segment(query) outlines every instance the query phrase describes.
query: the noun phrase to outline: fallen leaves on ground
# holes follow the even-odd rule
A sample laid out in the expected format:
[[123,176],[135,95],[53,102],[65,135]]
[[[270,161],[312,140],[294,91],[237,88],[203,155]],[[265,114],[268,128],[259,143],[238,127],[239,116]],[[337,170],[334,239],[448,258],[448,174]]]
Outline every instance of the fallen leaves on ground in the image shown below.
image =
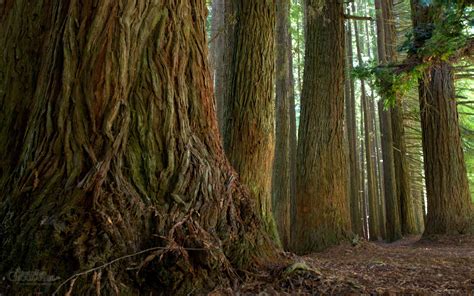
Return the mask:
[[336,295],[474,295],[474,236],[439,237],[435,239],[422,239],[414,236],[392,243],[361,242],[356,245],[345,244],[331,248],[323,252],[301,257],[285,252],[285,256],[298,264],[291,266],[277,265],[268,267],[267,271],[256,274],[247,274],[243,284],[236,285],[231,289],[216,290],[214,295]]

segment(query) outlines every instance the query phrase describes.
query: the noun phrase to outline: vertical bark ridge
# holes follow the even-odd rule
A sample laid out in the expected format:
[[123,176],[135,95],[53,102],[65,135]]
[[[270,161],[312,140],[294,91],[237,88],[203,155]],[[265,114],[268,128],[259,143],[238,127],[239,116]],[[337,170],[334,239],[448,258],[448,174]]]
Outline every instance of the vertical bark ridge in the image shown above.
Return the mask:
[[347,170],[344,149],[344,135],[343,131],[344,113],[344,22],[343,3],[338,1],[318,1],[308,0],[306,4],[307,13],[306,24],[306,42],[304,83],[302,93],[301,114],[297,160],[298,167],[297,176],[296,215],[296,231],[293,239],[293,250],[298,253],[304,253],[318,250],[337,243],[347,238],[350,232],[350,218],[346,195]]
[[274,1],[264,1],[258,2],[248,0],[235,2],[236,14],[235,36],[232,66],[231,86],[227,91],[226,106],[224,116],[224,146],[229,160],[240,176],[243,183],[247,186],[254,197],[258,208],[268,230],[278,241],[278,235],[272,212],[271,201],[271,189],[273,162],[275,145],[274,122],[275,107],[273,94],[274,72],[274,43],[275,5]]

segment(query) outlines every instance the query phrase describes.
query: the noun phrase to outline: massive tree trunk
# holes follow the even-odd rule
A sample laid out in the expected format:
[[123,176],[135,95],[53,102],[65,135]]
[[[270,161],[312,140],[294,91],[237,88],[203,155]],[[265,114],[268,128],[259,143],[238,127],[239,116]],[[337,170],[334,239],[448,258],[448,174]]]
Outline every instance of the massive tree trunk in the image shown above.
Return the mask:
[[[419,84],[419,93],[426,187],[428,212],[426,218],[425,235],[438,234],[453,234],[472,233],[474,229],[473,207],[471,201],[466,167],[464,159],[455,94],[453,68],[449,63],[435,58],[430,61],[430,67],[425,70]],[[413,0],[412,4],[415,38],[415,48],[421,48],[432,33],[433,25],[437,16],[442,14],[442,6],[426,5]]]
[[425,234],[458,234],[473,232],[472,206],[460,133],[454,86],[453,70],[451,65],[446,62],[436,62],[424,75],[420,82],[420,106],[422,129],[425,173],[428,203],[428,210],[426,223]]
[[[101,1],[95,4],[90,1],[16,1],[5,1],[0,7],[0,41],[4,47],[0,67],[0,163],[0,275],[18,268],[29,271],[38,270],[65,279],[74,273],[96,267],[94,271],[75,278],[58,290],[61,295],[71,288],[78,295],[91,294],[101,290],[103,294],[174,293],[180,294],[205,290],[232,277],[233,269],[255,264],[273,255],[275,249],[263,228],[246,189],[241,186],[221,147],[215,114],[205,35],[206,1]],[[43,288],[10,283],[8,294],[26,294]],[[107,261],[151,247],[164,247],[155,251],[136,254],[102,267]]]
[[291,170],[290,155],[290,97],[293,93],[291,89],[290,70],[291,47],[289,29],[289,8],[290,4],[289,0],[276,0],[277,11],[276,18],[276,57],[275,61],[276,77],[276,140],[272,190],[272,203],[274,215],[282,245],[286,248],[289,246],[290,238],[290,210],[291,178],[290,174]]
[[299,140],[297,160],[297,180],[295,236],[292,240],[293,250],[299,253],[305,253],[321,249],[340,242],[346,238],[350,232],[350,218],[346,195],[347,170],[344,149],[343,121],[344,117],[344,17],[342,1],[332,1],[306,0],[307,18],[304,82],[302,94],[301,118],[299,130]]
[[349,193],[352,231],[362,237],[364,237],[364,228],[362,204],[360,192],[360,182],[359,155],[357,151],[357,135],[356,112],[354,85],[354,81],[351,77],[350,74],[353,68],[352,30],[351,21],[346,21],[346,34],[345,84],[345,119],[347,134],[349,164]]
[[257,203],[258,209],[268,231],[278,240],[278,236],[271,205],[271,194],[272,174],[275,144],[274,125],[275,106],[273,98],[274,66],[274,44],[275,4],[273,0],[269,1],[235,0],[234,4],[236,16],[235,34],[227,38],[234,38],[233,59],[230,67],[232,72],[230,88],[226,92],[224,118],[224,148],[231,163],[239,174],[243,183],[248,186]]

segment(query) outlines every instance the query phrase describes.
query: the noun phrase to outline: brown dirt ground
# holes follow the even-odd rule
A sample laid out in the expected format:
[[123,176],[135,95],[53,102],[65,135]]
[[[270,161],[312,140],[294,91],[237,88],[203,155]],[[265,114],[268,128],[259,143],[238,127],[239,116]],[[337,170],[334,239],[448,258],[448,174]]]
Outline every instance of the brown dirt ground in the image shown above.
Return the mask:
[[236,294],[241,295],[467,295],[474,296],[474,236],[456,237],[445,237],[420,240],[420,237],[409,237],[391,244],[383,243],[361,242],[354,246],[349,244],[334,247],[323,252],[300,257],[287,253],[288,259],[306,263],[309,270],[300,269],[290,273],[286,273],[288,266],[282,265],[271,266],[264,274],[249,274],[246,283],[231,289],[216,291],[210,295]]

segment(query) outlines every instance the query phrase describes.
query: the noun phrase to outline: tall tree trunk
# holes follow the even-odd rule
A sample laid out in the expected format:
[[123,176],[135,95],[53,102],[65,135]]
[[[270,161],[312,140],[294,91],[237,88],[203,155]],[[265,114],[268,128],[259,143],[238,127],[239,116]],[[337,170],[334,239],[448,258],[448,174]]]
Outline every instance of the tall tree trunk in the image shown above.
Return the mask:
[[[301,97],[303,83],[303,69],[302,65],[303,63],[302,50],[305,46],[304,42],[301,42],[300,38],[297,38],[296,49],[297,47],[297,52],[296,56],[297,62],[297,72],[298,92],[301,100]],[[297,18],[297,28],[298,34],[299,36],[301,31],[303,35],[304,35],[306,24],[304,20],[304,13],[305,0],[294,0],[295,2],[294,6],[295,5],[300,5],[302,10],[303,10],[302,13],[301,18]]]
[[347,132],[349,151],[348,150],[349,160],[349,184],[351,220],[352,226],[352,231],[362,237],[364,237],[362,204],[360,196],[360,183],[359,156],[357,150],[357,132],[355,94],[353,90],[354,88],[354,81],[351,77],[350,74],[353,68],[352,30],[351,22],[347,20],[346,33],[346,57],[345,76],[345,120]]
[[[474,222],[473,207],[471,201],[467,173],[461,139],[455,94],[453,68],[448,62],[437,59],[433,59],[429,68],[425,70],[419,84],[419,92],[425,174],[427,197],[427,213],[425,230],[424,235],[441,234],[451,234],[470,233],[474,232]],[[427,36],[431,36],[433,28],[431,24],[436,21],[436,16],[442,13],[442,6],[424,5],[416,0],[412,0],[412,10],[413,16],[416,48],[422,47],[426,41]]]
[[291,49],[292,47],[292,41],[291,34],[289,34],[290,51],[288,52],[290,65],[288,74],[290,78],[290,87],[291,93],[289,97],[290,131],[290,240],[294,229],[294,223],[296,215],[296,202],[295,198],[296,194],[296,181],[297,161],[296,163],[297,155],[297,133],[296,120],[295,85],[295,81],[293,73],[293,58]]
[[[361,118],[359,136],[360,141],[359,146],[360,148],[359,157],[361,165],[360,166],[361,177],[360,190],[361,198],[363,202],[364,222],[365,238],[370,239],[369,231],[370,233],[369,224],[369,207],[368,203],[369,203],[367,194],[366,181],[365,183],[366,178],[366,174],[365,172],[366,168],[364,160],[365,150],[365,141],[363,136],[364,134],[364,124]],[[362,107],[360,110],[362,111]]]
[[376,111],[376,101],[374,93],[372,89],[370,104],[370,108],[371,116],[374,122],[375,137],[375,150],[374,154],[376,158],[377,188],[378,194],[377,202],[378,214],[378,223],[381,237],[384,238],[386,237],[386,221],[385,200],[384,179],[383,166],[382,162],[383,158],[381,144],[381,135],[380,120],[379,115]]
[[232,85],[232,77],[233,73],[232,68],[233,50],[234,52],[236,14],[233,0],[213,0],[212,22],[211,47],[211,51],[213,64],[214,80],[214,91],[219,128],[222,136],[224,133],[224,117],[225,109],[228,105],[228,100],[233,100]]
[[[386,239],[389,241],[394,241],[401,238],[400,211],[396,183],[396,179],[393,154],[393,141],[390,110],[384,108],[383,97],[379,102],[379,110],[380,128],[382,140],[383,171],[384,175],[384,190],[386,217]],[[378,49],[379,63],[386,64],[390,58],[390,51],[386,50],[388,49],[387,40],[389,35],[387,26],[385,25],[387,20],[387,8],[390,0],[376,0],[378,41]]]
[[[377,240],[380,235],[380,231],[378,222],[377,203],[377,189],[375,165],[375,158],[373,154],[375,150],[374,145],[374,127],[373,122],[369,108],[369,104],[368,102],[365,81],[361,79],[360,83],[361,87],[360,91],[361,93],[361,103],[363,116],[364,126],[365,150],[366,164],[367,172],[369,211],[369,234],[371,240]],[[357,57],[359,65],[363,64],[361,44],[359,34],[360,34],[357,22],[358,21],[354,20],[355,37],[356,43]],[[355,7],[352,5],[352,11],[354,15],[356,14]]]
[[[400,220],[403,234],[412,234],[417,233],[414,206],[410,188],[411,186],[409,168],[406,157],[406,147],[404,135],[402,98],[397,96],[396,101],[391,110],[391,115],[394,157],[394,161],[396,180],[397,198],[400,204]],[[397,33],[395,27],[395,18],[393,12],[394,7],[393,0],[385,0],[384,13],[384,24],[385,42],[387,54],[387,62],[392,63],[397,62],[396,50],[397,40]]]
[[282,245],[285,249],[289,246],[290,238],[290,216],[291,170],[290,155],[291,151],[290,142],[290,97],[292,94],[290,76],[290,70],[291,47],[289,29],[289,8],[290,4],[289,0],[276,0],[276,57],[275,61],[276,77],[276,137],[275,156],[273,174],[272,197],[273,211]]
[[386,239],[391,242],[398,240],[402,237],[399,212],[399,205],[396,193],[395,168],[393,161],[393,139],[392,134],[390,110],[384,108],[383,100],[381,99],[378,105],[381,130],[383,163],[384,183],[385,208],[386,214]]
[[272,174],[275,144],[274,133],[275,105],[273,99],[274,65],[274,51],[275,1],[234,0],[236,16],[235,35],[228,38],[234,38],[233,58],[231,67],[232,71],[232,83],[226,92],[228,96],[224,101],[226,102],[224,124],[224,148],[231,163],[239,174],[243,183],[247,185],[250,191],[256,200],[257,206],[267,229],[277,241],[278,235],[272,212],[271,196]]
[[[378,220],[377,222],[381,237],[386,237],[386,227],[385,223],[386,219],[385,210],[384,184],[383,175],[383,168],[381,163],[382,153],[380,146],[380,130],[379,126],[380,122],[378,119],[378,114],[376,111],[376,102],[374,89],[372,87],[371,90],[370,101],[368,99],[370,116],[372,120],[374,134],[373,139],[374,137],[373,153],[375,160],[375,166],[377,189],[377,210]],[[369,22],[365,22],[365,29],[367,37],[367,51],[369,59],[370,60],[377,56],[377,46],[373,46],[370,39],[370,35],[377,40],[374,26],[369,26]]]
[[391,110],[392,133],[394,144],[393,151],[394,149],[394,159],[396,178],[396,183],[398,198],[400,202],[400,215],[402,231],[402,234],[414,234],[418,233],[416,219],[416,214],[413,196],[411,194],[411,190],[410,171],[406,155],[407,153],[405,141],[405,135],[403,123],[403,106],[400,98],[398,98]]
[[459,127],[458,114],[456,105],[453,72],[452,66],[446,62],[436,62],[424,75],[420,82],[420,103],[425,171],[426,184],[428,201],[428,212],[427,216],[425,234],[450,234],[467,233],[473,231],[472,207]]
[[321,249],[346,239],[350,231],[350,216],[346,196],[347,171],[344,150],[343,124],[344,116],[344,22],[343,3],[339,1],[331,1],[307,0],[306,4],[307,14],[307,25],[304,80],[302,95],[301,118],[299,129],[299,140],[297,160],[298,169],[297,174],[296,217],[296,229],[295,236],[292,240],[293,249],[298,253],[305,253]]
[[[105,294],[136,294],[183,293],[202,291],[228,280],[233,269],[259,263],[277,252],[264,230],[251,199],[225,157],[219,139],[208,60],[205,30],[206,1],[98,1],[8,1],[0,10],[0,41],[4,47],[0,67],[0,120],[0,163],[0,275],[17,268],[30,271],[37,270],[65,279],[74,273],[100,266],[112,260],[152,247],[164,247],[124,258],[66,283],[59,293],[72,289],[74,295]],[[43,288],[12,283],[9,294],[30,294]],[[126,271],[129,266],[141,267],[133,272]]]

